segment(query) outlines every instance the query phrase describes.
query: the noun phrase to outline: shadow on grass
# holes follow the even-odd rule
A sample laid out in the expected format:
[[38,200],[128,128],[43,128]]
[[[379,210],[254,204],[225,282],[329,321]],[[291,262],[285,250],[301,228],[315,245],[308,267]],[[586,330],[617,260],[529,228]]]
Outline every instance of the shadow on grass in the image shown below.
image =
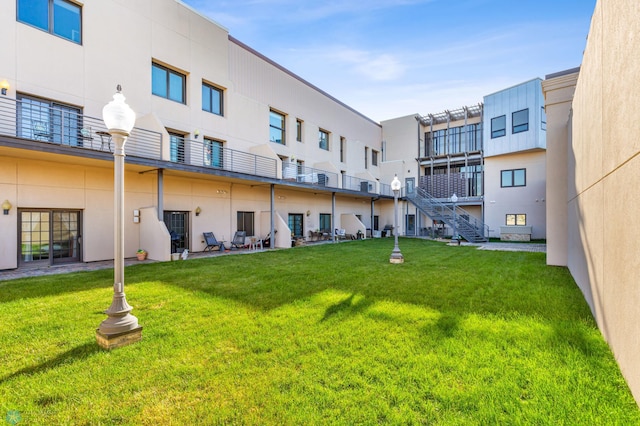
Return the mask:
[[359,300],[354,303],[355,294],[351,294],[349,297],[333,305],[329,306],[326,310],[321,322],[325,321],[336,315],[341,313],[349,315],[354,315],[358,313],[363,312],[374,303],[365,297]]
[[59,366],[76,362],[85,359],[94,354],[102,351],[95,341],[80,345],[40,364],[27,367],[21,369],[4,377],[0,378],[0,385],[14,378],[24,375],[31,375],[37,373],[45,372]]

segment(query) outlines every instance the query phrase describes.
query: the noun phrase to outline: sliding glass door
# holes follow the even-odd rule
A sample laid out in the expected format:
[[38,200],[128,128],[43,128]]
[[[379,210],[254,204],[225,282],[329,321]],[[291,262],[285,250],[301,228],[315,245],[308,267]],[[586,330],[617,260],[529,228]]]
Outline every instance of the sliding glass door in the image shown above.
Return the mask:
[[20,210],[20,231],[19,235],[20,259],[20,264],[24,265],[34,263],[55,264],[81,261],[81,210],[53,210],[39,209],[37,210]]

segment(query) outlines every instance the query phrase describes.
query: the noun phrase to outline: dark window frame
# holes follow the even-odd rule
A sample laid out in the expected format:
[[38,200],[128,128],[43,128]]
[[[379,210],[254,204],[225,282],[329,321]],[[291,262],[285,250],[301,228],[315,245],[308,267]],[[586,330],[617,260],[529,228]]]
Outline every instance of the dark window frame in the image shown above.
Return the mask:
[[[286,114],[276,110],[270,108],[269,115],[269,141],[277,144],[286,145]],[[281,137],[280,141],[271,137],[274,131],[279,133]],[[280,127],[273,121],[274,115],[280,117]]]
[[379,154],[377,150],[372,149],[372,155],[371,162],[372,166],[378,166],[378,158]]
[[[529,130],[529,107],[521,110],[513,112],[512,115],[512,134],[515,134],[525,132]],[[519,116],[526,114],[526,122]]]
[[[492,139],[500,137],[506,136],[506,115],[500,115],[502,116],[495,117],[491,119],[491,137]],[[500,124],[498,120],[503,120],[504,122],[502,126],[503,127],[496,127]]]
[[27,0],[17,0],[16,5],[16,20],[24,24],[77,44],[82,45],[83,33],[82,5],[66,0],[57,0],[60,2],[77,9],[78,13],[77,31],[79,35],[77,41],[73,37],[73,29],[71,29],[72,33],[71,37],[64,35],[61,30],[56,30],[56,9],[55,0],[47,0],[47,5],[46,28],[38,23],[33,21],[29,21],[27,16],[23,16],[21,20],[21,3],[26,4],[25,7],[34,5],[34,3]]
[[[224,116],[224,89],[203,81],[201,90],[202,94],[202,110],[220,116]],[[218,97],[217,108],[217,112],[214,108],[214,97],[212,96],[215,91]],[[208,100],[209,99],[208,105],[205,105],[205,89],[209,92]]]
[[[526,187],[526,168],[522,168],[520,169],[515,169],[501,170],[501,188],[516,187]],[[516,181],[517,175],[518,171],[523,173],[522,180],[522,184],[517,184]],[[505,176],[509,176],[510,182],[505,184]]]
[[318,136],[319,140],[318,144],[319,148],[328,151],[330,150],[330,132],[321,128],[319,130]]
[[[508,226],[526,226],[526,217],[527,215],[523,213],[519,213],[515,214],[511,213],[512,214],[506,214],[505,217],[505,225]],[[520,218],[524,218],[524,223],[520,223]]]
[[237,211],[237,231],[245,231],[247,236],[255,236],[255,212],[251,211]]
[[[187,90],[186,84],[187,76],[183,73],[153,61],[152,64],[152,94],[156,96],[186,105],[187,103],[187,98],[186,94]],[[165,89],[166,93],[159,93],[154,91],[154,68],[165,73]],[[171,76],[176,76],[180,78],[181,82],[181,99],[179,100],[173,98],[171,89],[172,85],[171,80]]]
[[320,213],[319,216],[319,224],[318,229],[322,232],[331,232],[332,221],[330,213]]
[[303,120],[299,119],[296,119],[296,141],[299,142],[303,142]]

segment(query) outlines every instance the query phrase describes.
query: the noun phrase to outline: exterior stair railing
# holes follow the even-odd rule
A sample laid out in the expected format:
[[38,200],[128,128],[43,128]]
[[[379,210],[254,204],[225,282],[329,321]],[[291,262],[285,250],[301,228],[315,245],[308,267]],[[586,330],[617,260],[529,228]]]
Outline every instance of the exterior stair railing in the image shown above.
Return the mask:
[[457,234],[461,236],[469,242],[484,242],[488,241],[488,227],[481,221],[475,218],[465,210],[456,205],[455,211],[449,206],[439,201],[430,195],[425,189],[419,187],[410,193],[406,194],[407,200],[413,204],[423,213],[433,220],[442,221],[453,229],[455,229]]

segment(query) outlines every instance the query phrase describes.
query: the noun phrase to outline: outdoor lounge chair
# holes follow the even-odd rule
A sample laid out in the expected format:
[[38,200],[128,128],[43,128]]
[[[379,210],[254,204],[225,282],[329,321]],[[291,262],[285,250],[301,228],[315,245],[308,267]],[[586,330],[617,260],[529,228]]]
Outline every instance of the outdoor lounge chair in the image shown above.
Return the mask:
[[[263,247],[271,247],[271,233],[269,232],[265,238],[263,240]],[[277,230],[275,230],[274,235],[274,237],[277,232]]]
[[204,250],[202,251],[213,251],[213,248],[218,247],[219,251],[224,251],[224,245],[223,243],[218,241],[212,232],[204,232],[203,234],[205,241],[206,246]]
[[246,233],[245,231],[236,231],[234,235],[233,239],[231,242],[231,249],[235,248],[239,249],[240,248],[244,248],[245,243]]

